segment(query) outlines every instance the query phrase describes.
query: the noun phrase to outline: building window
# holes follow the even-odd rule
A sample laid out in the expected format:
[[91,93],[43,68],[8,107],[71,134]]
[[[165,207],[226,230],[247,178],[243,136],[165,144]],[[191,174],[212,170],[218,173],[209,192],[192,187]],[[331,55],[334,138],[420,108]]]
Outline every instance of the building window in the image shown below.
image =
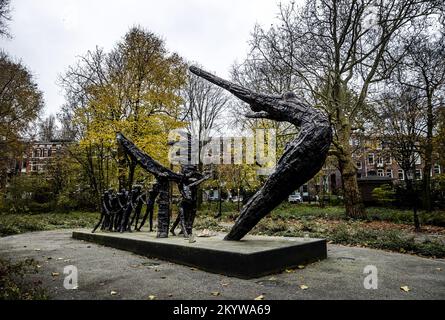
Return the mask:
[[421,180],[422,178],[422,171],[420,169],[416,169],[415,175],[416,179],[417,180]]
[[52,149],[50,147],[48,150],[48,157],[51,157],[52,153]]
[[386,176],[390,178],[393,178],[393,171],[391,169],[387,169],[386,172]]
[[368,171],[368,176],[376,176],[376,174],[377,176],[376,171],[372,170],[370,171]]
[[434,167],[434,174],[437,175],[441,174],[441,168],[439,164],[435,164]]
[[382,169],[378,169],[377,172],[377,176],[382,177],[384,176],[384,170]]
[[361,161],[357,161],[356,164],[356,165],[358,169],[362,169],[362,162]]
[[384,162],[384,161],[383,157],[378,157],[377,159],[377,163],[379,166],[383,166]]
[[398,172],[398,179],[400,180],[404,180],[405,178],[404,171],[401,169],[399,169]]
[[47,149],[43,149],[43,157],[47,157],[48,155],[48,150]]
[[368,163],[369,165],[373,165],[374,163],[374,154],[372,153],[368,155]]
[[41,150],[39,149],[35,149],[34,152],[34,157],[37,158],[41,157]]

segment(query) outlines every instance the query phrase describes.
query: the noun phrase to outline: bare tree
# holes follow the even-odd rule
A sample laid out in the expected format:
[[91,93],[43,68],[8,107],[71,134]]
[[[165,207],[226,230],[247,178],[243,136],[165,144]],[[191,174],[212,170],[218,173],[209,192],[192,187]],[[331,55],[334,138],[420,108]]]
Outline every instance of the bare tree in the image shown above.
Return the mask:
[[11,19],[10,12],[11,11],[10,6],[10,0],[0,0],[0,37],[10,37],[10,36],[8,28],[8,23]]
[[[183,91],[184,104],[183,111],[183,120],[188,122],[188,130],[190,134],[198,139],[198,152],[201,160],[201,155],[203,147],[210,137],[212,133],[217,133],[221,128],[223,123],[217,120],[221,119],[221,115],[226,111],[230,103],[230,99],[223,89],[215,86],[203,79],[193,74],[189,71],[187,75],[187,83]],[[199,164],[202,172],[202,164],[200,160]]]
[[395,55],[393,50],[402,39],[416,33],[416,21],[440,10],[441,1],[403,0],[318,0],[306,2],[300,9],[292,3],[288,5],[280,5],[279,22],[266,30],[256,25],[251,42],[251,52],[239,72],[247,74],[247,78],[259,88],[264,88],[279,92],[283,90],[293,90],[304,100],[318,106],[328,112],[334,131],[332,154],[337,158],[342,178],[346,210],[346,214],[351,217],[362,217],[365,213],[358,186],[356,173],[357,169],[352,157],[352,148],[349,142],[354,131],[362,128],[369,114],[373,111],[368,98],[379,82],[386,79],[400,61],[403,55]]
[[420,145],[424,135],[425,130],[427,126],[427,122],[422,105],[423,100],[421,90],[398,83],[388,83],[382,101],[379,111],[381,117],[375,120],[377,124],[376,128],[380,128],[380,136],[384,143],[386,149],[390,150],[391,155],[399,165],[403,172],[406,189],[406,203],[413,208],[415,229],[420,231],[420,224],[417,212],[417,200],[418,198],[413,181],[416,176],[416,162],[419,157]]
[[44,119],[39,123],[39,136],[41,140],[46,141],[51,141],[57,138],[58,136],[58,129],[56,121],[56,117],[54,115],[50,115]]
[[431,190],[431,172],[433,165],[433,132],[437,122],[437,110],[443,103],[445,83],[445,37],[443,33],[430,33],[429,27],[425,32],[406,45],[407,54],[402,65],[398,70],[398,80],[406,86],[414,89],[420,92],[423,99],[422,103],[424,112],[426,115],[426,129],[425,140],[422,144],[422,153],[424,160],[423,185],[423,199],[425,210],[432,211]]

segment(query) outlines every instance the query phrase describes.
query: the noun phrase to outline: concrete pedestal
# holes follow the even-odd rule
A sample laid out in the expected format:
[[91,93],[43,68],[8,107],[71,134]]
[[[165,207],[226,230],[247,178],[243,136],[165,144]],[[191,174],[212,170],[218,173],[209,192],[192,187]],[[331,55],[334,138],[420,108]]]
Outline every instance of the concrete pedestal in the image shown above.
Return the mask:
[[327,258],[326,239],[310,239],[255,236],[248,236],[240,241],[223,241],[223,235],[205,238],[195,238],[196,242],[192,243],[180,236],[163,239],[157,239],[155,233],[142,232],[124,233],[97,233],[93,234],[89,231],[74,231],[73,238],[87,241],[135,253],[144,256],[151,257],[197,268],[210,272],[247,279],[254,278],[277,272],[300,265],[317,261]]

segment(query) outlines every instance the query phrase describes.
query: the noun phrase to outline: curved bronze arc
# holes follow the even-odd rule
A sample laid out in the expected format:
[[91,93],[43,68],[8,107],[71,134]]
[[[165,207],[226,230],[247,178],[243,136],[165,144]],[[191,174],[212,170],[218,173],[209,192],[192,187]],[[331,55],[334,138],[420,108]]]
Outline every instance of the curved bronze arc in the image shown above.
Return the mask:
[[254,118],[265,118],[273,120],[290,122],[301,129],[298,136],[289,143],[284,153],[277,163],[276,169],[262,187],[246,204],[242,209],[240,215],[225,240],[240,240],[265,216],[288,197],[292,192],[311,179],[320,171],[326,160],[332,139],[332,129],[327,115],[321,111],[300,101],[291,93],[280,96],[257,93],[238,85],[213,75],[196,67],[190,67],[191,72],[227,90],[243,101],[249,104],[254,113],[246,116]]
[[143,168],[152,174],[157,178],[164,178],[170,181],[179,182],[183,180],[183,176],[174,172],[163,166],[155,160],[135,146],[134,143],[129,140],[121,133],[117,133],[116,137],[118,142],[123,148],[127,154]]

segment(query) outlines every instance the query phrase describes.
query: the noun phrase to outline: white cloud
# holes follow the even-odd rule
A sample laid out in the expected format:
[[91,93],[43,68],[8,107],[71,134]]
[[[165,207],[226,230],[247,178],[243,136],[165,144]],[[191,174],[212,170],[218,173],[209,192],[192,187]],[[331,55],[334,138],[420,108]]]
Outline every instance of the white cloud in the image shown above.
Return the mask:
[[57,112],[65,100],[56,83],[58,74],[62,73],[76,61],[76,57],[97,46],[109,49],[120,39],[131,26],[138,24],[158,34],[164,38],[169,49],[175,51],[188,60],[197,61],[206,68],[224,77],[228,76],[229,68],[236,59],[241,60],[246,56],[248,46],[247,42],[256,22],[269,26],[278,11],[276,0],[166,0],[160,1],[148,0],[12,0],[13,12],[13,21],[10,26],[13,40],[0,40],[0,47],[5,49],[14,56],[21,59],[35,74],[40,88],[45,92],[46,114]]

